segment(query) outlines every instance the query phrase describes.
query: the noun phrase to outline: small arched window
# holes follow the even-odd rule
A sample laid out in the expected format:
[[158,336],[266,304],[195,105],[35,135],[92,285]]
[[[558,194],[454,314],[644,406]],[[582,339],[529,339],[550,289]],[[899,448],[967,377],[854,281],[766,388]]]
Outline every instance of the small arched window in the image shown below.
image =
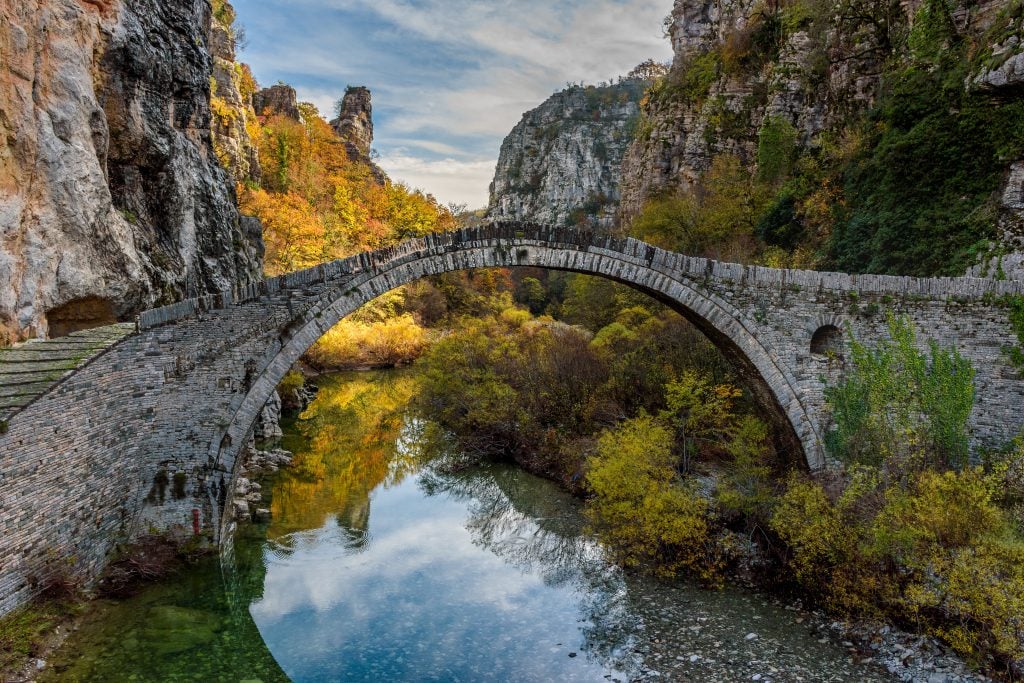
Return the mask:
[[841,355],[843,350],[843,338],[842,331],[834,325],[829,324],[819,327],[814,333],[811,340],[810,350],[812,354],[821,355]]

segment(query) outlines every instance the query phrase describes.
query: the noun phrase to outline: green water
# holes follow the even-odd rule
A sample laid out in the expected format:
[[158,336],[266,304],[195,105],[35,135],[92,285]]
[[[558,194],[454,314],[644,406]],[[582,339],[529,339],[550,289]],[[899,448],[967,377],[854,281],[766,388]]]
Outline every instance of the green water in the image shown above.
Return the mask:
[[444,453],[429,426],[407,408],[415,389],[415,375],[408,371],[349,374],[321,379],[319,397],[300,419],[286,426],[285,446],[296,454],[295,465],[263,484],[274,517],[268,525],[244,527],[227,559],[211,558],[183,574],[121,602],[102,602],[47,666],[42,681],[494,681],[729,680],[883,681],[877,672],[852,662],[843,648],[814,634],[791,613],[759,596],[736,590],[708,592],[680,583],[671,585],[625,575],[610,563],[599,544],[585,530],[578,502],[549,483],[504,464],[475,467],[453,474],[422,464],[425,457],[457,458],[458,453]]

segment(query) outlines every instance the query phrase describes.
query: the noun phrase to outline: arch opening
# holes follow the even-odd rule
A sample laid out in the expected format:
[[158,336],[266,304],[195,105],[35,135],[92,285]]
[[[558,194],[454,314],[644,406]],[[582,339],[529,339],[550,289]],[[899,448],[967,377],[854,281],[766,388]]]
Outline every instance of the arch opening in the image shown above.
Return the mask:
[[843,341],[843,333],[837,326],[830,324],[820,326],[813,334],[810,343],[810,352],[815,355],[826,356],[830,355],[841,356],[844,350]]
[[46,316],[49,338],[65,337],[74,332],[113,324],[118,322],[111,300],[100,297],[91,296],[76,299],[47,311]]
[[[373,266],[323,290],[320,300],[287,325],[290,332],[269,350],[263,365],[229,423],[227,430],[236,435],[233,444],[245,443],[256,422],[257,415],[293,364],[321,337],[345,317],[381,294],[425,277],[454,271],[527,266],[593,275],[616,281],[653,297],[690,321],[731,361],[780,435],[780,451],[803,455],[802,460],[811,471],[826,466],[820,438],[796,388],[796,380],[767,340],[757,333],[751,321],[727,301],[666,270],[651,267],[660,250],[647,246],[647,267],[638,266],[636,253],[556,247],[544,242],[515,238],[511,245],[508,240],[495,238],[465,244],[425,240],[390,260],[361,257]],[[219,437],[211,444],[210,457],[219,461]],[[237,446],[231,447],[230,462],[237,461]]]

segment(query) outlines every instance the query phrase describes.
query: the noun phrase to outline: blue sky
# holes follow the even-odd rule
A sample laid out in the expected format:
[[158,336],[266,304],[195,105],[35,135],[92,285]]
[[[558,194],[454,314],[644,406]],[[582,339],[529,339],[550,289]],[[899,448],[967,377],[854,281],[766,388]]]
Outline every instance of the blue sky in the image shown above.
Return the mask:
[[301,100],[315,103],[328,119],[347,85],[366,85],[373,93],[376,147],[382,167],[394,178],[432,193],[444,202],[466,203],[472,208],[484,206],[501,141],[523,114],[569,82],[595,83],[616,78],[650,56],[664,62],[671,58],[670,42],[662,36],[661,21],[671,11],[672,0],[374,0],[234,0],[239,22],[245,28],[247,43],[238,58],[249,63],[262,86],[284,81],[295,87]]

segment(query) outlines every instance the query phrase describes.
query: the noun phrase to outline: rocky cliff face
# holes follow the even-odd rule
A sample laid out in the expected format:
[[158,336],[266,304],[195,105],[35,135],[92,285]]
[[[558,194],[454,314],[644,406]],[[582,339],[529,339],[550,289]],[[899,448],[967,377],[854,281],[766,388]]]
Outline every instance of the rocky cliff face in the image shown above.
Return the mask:
[[647,83],[635,80],[627,80],[607,87],[573,87],[555,94],[540,106],[525,115],[503,142],[491,190],[488,218],[522,220],[558,225],[587,225],[606,230],[614,226],[619,197],[621,162],[632,137],[639,113],[639,103]]
[[387,179],[386,173],[373,161],[372,148],[373,138],[372,99],[370,90],[365,87],[350,87],[346,91],[339,105],[338,117],[329,123],[343,142],[349,159],[368,165],[378,183],[383,184]]
[[252,102],[256,87],[256,82],[247,65],[236,62],[235,45],[234,8],[225,1],[216,6],[211,25],[209,45],[213,63],[211,86],[212,131],[214,149],[221,165],[231,173],[238,182],[259,182],[260,174],[258,147],[250,137],[250,127],[255,123],[256,117]]
[[[877,2],[854,0],[824,4],[806,0],[767,4],[753,0],[676,0],[671,17],[670,32],[675,55],[671,73],[653,88],[645,102],[639,133],[623,161],[622,208],[627,219],[637,215],[646,201],[655,196],[696,189],[715,158],[727,154],[737,157],[743,166],[757,170],[759,145],[767,128],[792,130],[798,157],[806,153],[819,162],[839,144],[854,150],[851,122],[872,116],[884,92],[899,109],[883,113],[879,126],[913,127],[932,112],[915,112],[914,91],[892,94],[893,74],[912,66],[924,74],[955,74],[958,60],[971,69],[961,80],[965,97],[986,97],[1003,104],[1021,95],[1024,77],[1020,6],[1008,0],[945,3],[928,0]],[[1009,190],[991,193],[993,203],[1001,196],[999,231],[1024,237],[1024,215],[1015,204],[1010,159],[1002,166]],[[863,268],[888,270],[883,259],[864,259]],[[873,239],[870,225],[859,225],[863,240]]]
[[238,216],[232,180],[215,158],[211,144],[210,83],[213,66],[208,46],[211,26],[210,6],[203,0],[165,3],[154,0],[30,0],[0,5],[0,145],[0,336],[10,340],[46,333],[51,326],[65,330],[126,318],[144,307],[249,281],[261,274],[262,243],[259,223]]

